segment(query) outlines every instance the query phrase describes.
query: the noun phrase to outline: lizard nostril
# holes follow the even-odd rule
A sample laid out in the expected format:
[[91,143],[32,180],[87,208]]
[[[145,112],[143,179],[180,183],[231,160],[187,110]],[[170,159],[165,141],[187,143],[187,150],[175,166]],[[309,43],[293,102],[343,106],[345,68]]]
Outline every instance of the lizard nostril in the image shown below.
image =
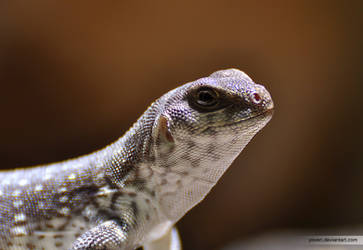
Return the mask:
[[260,95],[257,93],[253,93],[252,96],[251,96],[254,103],[257,104],[261,103],[262,99]]

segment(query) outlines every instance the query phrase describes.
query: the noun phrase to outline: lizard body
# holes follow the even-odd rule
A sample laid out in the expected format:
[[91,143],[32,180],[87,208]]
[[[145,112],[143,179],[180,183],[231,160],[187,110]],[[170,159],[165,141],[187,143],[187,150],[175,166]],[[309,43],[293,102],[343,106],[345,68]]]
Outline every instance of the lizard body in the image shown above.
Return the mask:
[[269,94],[263,86],[256,84],[243,72],[235,69],[216,71],[211,75],[183,85],[167,93],[153,103],[124,136],[112,144],[92,154],[58,163],[31,168],[0,172],[0,249],[135,249],[141,246],[148,250],[179,249],[177,233],[171,228],[186,212],[202,200],[241,151],[257,132],[265,126],[272,116],[273,103]]

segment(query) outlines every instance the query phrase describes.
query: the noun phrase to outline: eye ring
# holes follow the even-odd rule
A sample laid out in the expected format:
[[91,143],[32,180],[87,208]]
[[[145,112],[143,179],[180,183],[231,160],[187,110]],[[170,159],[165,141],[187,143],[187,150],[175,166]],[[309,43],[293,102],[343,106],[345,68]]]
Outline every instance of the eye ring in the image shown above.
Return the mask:
[[211,88],[206,87],[202,87],[197,90],[195,96],[195,101],[198,106],[206,108],[212,108],[216,106],[219,102],[219,96],[218,92]]

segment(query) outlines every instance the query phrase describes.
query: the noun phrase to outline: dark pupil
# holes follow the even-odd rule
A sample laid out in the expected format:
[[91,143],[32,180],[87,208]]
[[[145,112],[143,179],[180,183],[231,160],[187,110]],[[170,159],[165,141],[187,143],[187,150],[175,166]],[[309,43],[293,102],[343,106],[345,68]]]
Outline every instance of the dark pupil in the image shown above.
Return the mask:
[[201,90],[198,94],[198,98],[197,102],[201,105],[210,106],[215,104],[216,102],[216,97],[214,93],[213,93],[209,90]]

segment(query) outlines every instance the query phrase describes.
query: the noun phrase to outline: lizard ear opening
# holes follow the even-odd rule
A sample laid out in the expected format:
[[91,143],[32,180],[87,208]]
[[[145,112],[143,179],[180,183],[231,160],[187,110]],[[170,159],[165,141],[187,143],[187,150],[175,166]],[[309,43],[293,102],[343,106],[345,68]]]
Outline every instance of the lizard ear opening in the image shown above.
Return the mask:
[[166,117],[162,115],[161,114],[157,122],[157,138],[160,142],[173,143],[174,143],[174,139],[169,129],[169,126],[168,121]]

